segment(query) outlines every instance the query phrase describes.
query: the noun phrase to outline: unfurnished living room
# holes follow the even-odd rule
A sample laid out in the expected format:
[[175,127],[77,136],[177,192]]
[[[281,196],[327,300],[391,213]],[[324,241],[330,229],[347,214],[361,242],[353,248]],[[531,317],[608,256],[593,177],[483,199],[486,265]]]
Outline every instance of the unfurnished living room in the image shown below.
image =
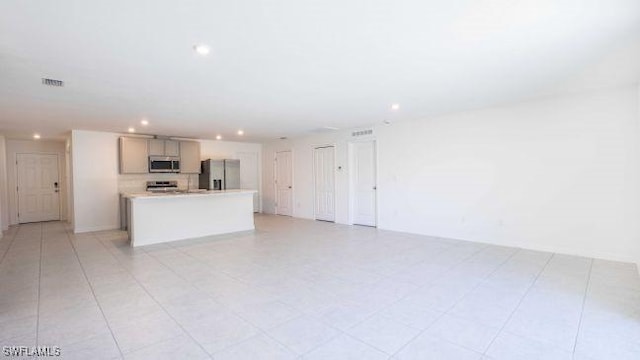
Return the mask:
[[318,1],[284,0],[154,0],[2,0],[0,8],[0,359],[123,359],[516,360],[640,360],[640,1],[636,0],[330,0]]

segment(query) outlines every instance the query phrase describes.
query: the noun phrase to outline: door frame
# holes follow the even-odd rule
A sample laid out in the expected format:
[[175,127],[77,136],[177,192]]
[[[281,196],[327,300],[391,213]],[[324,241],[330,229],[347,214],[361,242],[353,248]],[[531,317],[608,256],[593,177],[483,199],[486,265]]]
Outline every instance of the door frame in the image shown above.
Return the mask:
[[15,202],[16,212],[15,212],[17,224],[24,224],[20,220],[20,203],[18,187],[20,186],[19,179],[19,172],[18,157],[21,155],[56,155],[56,170],[58,174],[58,182],[59,186],[58,199],[58,220],[49,220],[52,221],[59,221],[63,220],[62,207],[62,186],[60,168],[60,156],[58,153],[50,152],[16,152],[14,160],[15,168],[15,187],[13,191],[15,195]]
[[328,221],[330,220],[317,219],[316,206],[316,175],[315,156],[315,152],[318,148],[322,148],[333,147],[333,159],[334,163],[333,184],[333,208],[334,218],[333,222],[336,223],[337,216],[336,212],[337,208],[337,183],[336,185],[337,175],[335,169],[337,162],[337,147],[335,143],[328,143],[326,144],[312,145],[312,156],[311,160],[313,169],[312,171],[313,179],[313,196],[314,220],[324,221]]
[[[295,190],[294,192],[295,187],[294,165],[294,153],[293,149],[282,149],[274,152],[273,171],[274,199],[276,204],[278,203],[278,199],[277,178],[277,154],[281,152],[290,152],[291,156],[291,184],[292,189],[291,197],[292,201],[291,208],[291,217],[294,217],[295,211]],[[279,206],[275,205],[274,208],[274,214],[279,216],[277,207]]]
[[374,177],[376,189],[375,204],[374,208],[375,212],[375,228],[378,228],[379,224],[379,216],[378,175],[379,170],[378,147],[378,143],[376,138],[365,138],[367,139],[350,140],[348,143],[348,151],[349,169],[352,169],[349,172],[349,202],[348,225],[354,225],[355,195],[355,155],[354,148],[356,144],[363,143],[372,142],[374,146],[374,154],[375,160],[374,162],[375,166]]

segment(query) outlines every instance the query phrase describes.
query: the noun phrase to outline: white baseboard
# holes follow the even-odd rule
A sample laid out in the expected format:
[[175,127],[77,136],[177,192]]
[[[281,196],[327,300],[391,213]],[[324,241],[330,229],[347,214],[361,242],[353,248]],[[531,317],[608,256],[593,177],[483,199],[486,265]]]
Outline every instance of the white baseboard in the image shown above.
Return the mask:
[[[411,232],[414,234],[443,238],[453,240],[458,240],[479,243],[523,249],[528,250],[545,252],[561,254],[606,260],[620,262],[636,264],[640,265],[632,255],[628,254],[621,254],[602,252],[585,251],[582,249],[562,247],[563,246],[541,246],[537,244],[530,246],[528,244],[503,242],[497,241],[489,241],[474,239],[466,239],[454,238],[444,235],[416,233]],[[379,227],[378,229],[401,232],[407,232],[401,230],[390,228]]]
[[117,230],[121,227],[118,225],[112,224],[114,225],[102,225],[86,227],[78,227],[74,228],[73,232],[76,234],[81,233],[93,232],[102,231],[113,230]]

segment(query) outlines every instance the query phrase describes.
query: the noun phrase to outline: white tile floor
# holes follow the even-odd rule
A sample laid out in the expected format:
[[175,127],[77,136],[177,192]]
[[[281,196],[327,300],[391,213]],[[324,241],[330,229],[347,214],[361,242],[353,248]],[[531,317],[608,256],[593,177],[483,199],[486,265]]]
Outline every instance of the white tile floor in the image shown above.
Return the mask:
[[635,265],[376,230],[273,216],[257,216],[256,234],[209,238],[135,249],[129,247],[124,233],[115,231],[72,235],[62,223],[30,224],[12,228],[0,242],[0,345],[60,345],[65,359],[422,359],[640,359],[640,282]]

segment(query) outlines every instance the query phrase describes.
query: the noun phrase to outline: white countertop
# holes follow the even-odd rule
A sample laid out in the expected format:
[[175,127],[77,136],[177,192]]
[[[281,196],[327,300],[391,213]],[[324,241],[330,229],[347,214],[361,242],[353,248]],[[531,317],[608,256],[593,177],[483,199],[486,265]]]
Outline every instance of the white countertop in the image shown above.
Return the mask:
[[164,199],[173,198],[188,198],[210,196],[228,196],[249,194],[253,194],[257,192],[256,190],[246,190],[242,189],[236,190],[203,190],[193,189],[188,192],[177,192],[173,193],[155,192],[157,193],[149,192],[122,193],[122,196],[132,200],[143,199],[156,199],[160,198]]

